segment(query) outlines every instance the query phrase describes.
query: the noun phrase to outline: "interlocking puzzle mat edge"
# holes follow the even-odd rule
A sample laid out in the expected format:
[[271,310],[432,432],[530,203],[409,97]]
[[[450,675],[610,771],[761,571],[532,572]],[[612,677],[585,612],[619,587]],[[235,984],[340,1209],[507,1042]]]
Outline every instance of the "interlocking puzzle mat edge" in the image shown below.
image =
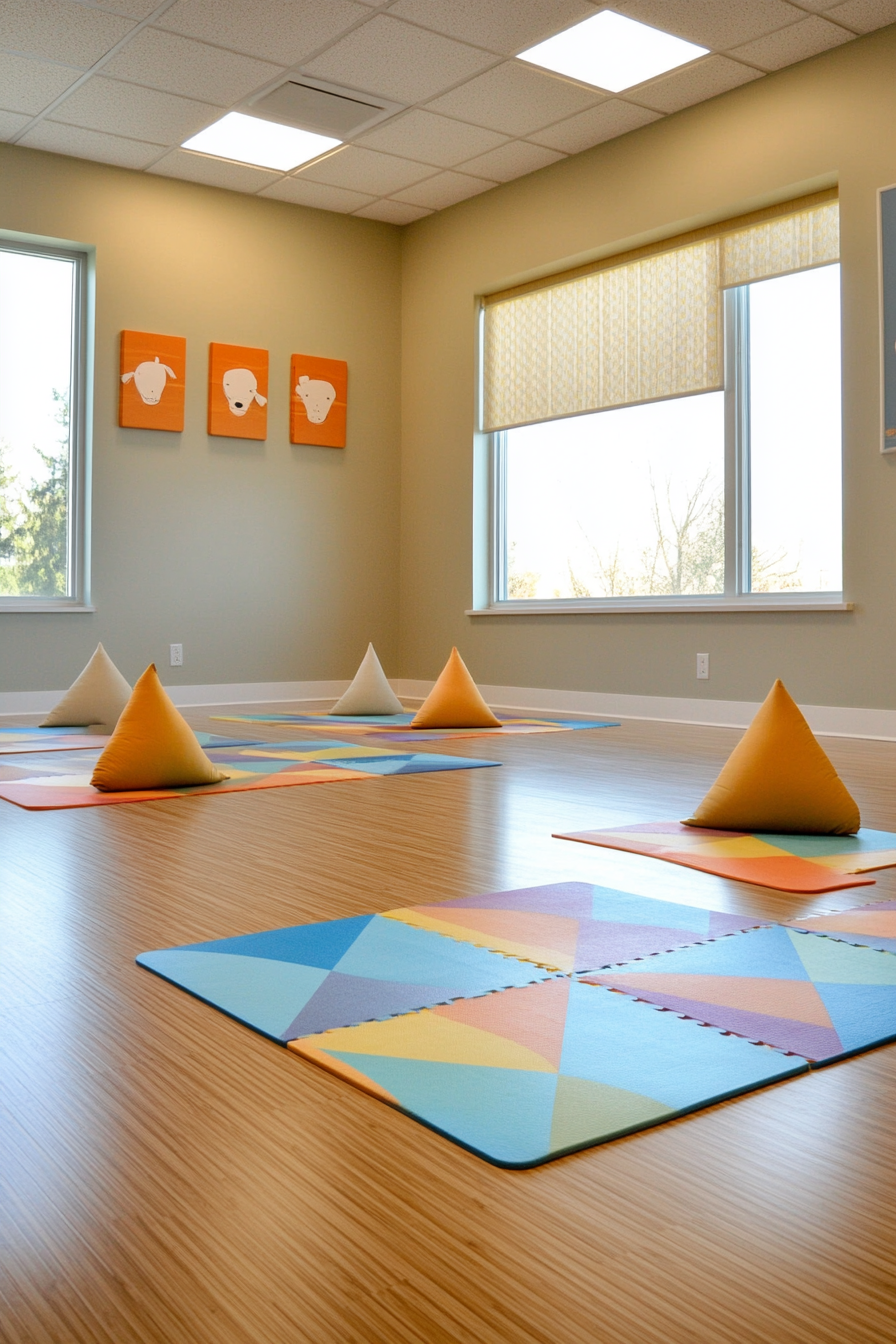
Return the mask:
[[551,971],[386,920],[379,914],[367,914],[139,953],[137,964],[247,1027],[279,1043],[327,1029],[380,1020],[464,998],[475,998],[506,988],[552,979]]
[[896,1040],[896,958],[889,952],[846,943],[818,934],[775,924],[704,944],[697,944],[618,967],[588,974],[583,979],[753,1042],[763,1043],[807,1059],[812,1068],[823,1067]]
[[[567,1016],[563,1019],[560,1055],[553,1070],[549,1059],[518,1045],[519,1029],[504,1047],[511,1060],[522,1061],[522,1070],[501,1064],[501,1043],[490,1049],[489,1033],[479,1029],[456,1050],[480,1057],[472,1065],[458,1059],[428,1058],[427,1054],[446,1055],[443,1029],[433,1033],[433,1026],[447,1018],[497,1014],[519,990],[505,990],[487,997],[491,1002],[467,1001],[393,1018],[387,1022],[331,1031],[289,1041],[287,1049],[382,1101],[477,1156],[506,1169],[526,1169],[673,1120],[756,1089],[808,1072],[806,1060],[741,1040],[630,999],[632,1007],[643,1011],[633,1017],[639,1037],[665,1037],[658,1050],[651,1039],[652,1060],[646,1070],[669,1068],[669,1042],[682,1041],[734,1070],[744,1060],[755,1066],[723,1086],[714,1086],[673,1106],[663,1103],[643,1090],[620,1087],[565,1072]],[[518,1131],[534,1119],[512,1105],[520,1083],[533,1083],[535,1105],[551,1103],[546,1139],[528,1138],[532,1151],[522,1152],[527,1140]],[[564,977],[525,987],[522,993],[556,997],[560,985],[568,985],[570,997],[580,998],[583,982]],[[564,1101],[571,1093],[573,1117],[567,1116],[555,1143],[554,1110],[562,1087]],[[365,1048],[371,1038],[399,1038],[398,1052],[378,1054]],[[411,1104],[402,1086],[414,1089],[414,1073],[425,1074],[422,1086],[428,1101]],[[592,1001],[592,1008],[609,1009],[612,1019],[627,1016],[610,991],[605,999]],[[581,1114],[589,1099],[611,1113],[607,1120],[583,1120]],[[476,1101],[491,1081],[498,1091],[494,1102],[475,1114]],[[378,1060],[379,1079],[364,1072],[366,1058]],[[453,1125],[438,1115],[439,1104],[456,1111]],[[464,1071],[453,1088],[444,1065]],[[570,1066],[595,1071],[595,1061]],[[402,1035],[410,1037],[410,1049],[399,1044]],[[553,1096],[545,1074],[556,1078]],[[422,1046],[414,1046],[414,1035],[424,1037]],[[631,1052],[616,1051],[627,1058],[631,1068]],[[333,1051],[337,1043],[350,1048]],[[478,1124],[481,1139],[473,1139]],[[691,1068],[686,1085],[694,1080]]]

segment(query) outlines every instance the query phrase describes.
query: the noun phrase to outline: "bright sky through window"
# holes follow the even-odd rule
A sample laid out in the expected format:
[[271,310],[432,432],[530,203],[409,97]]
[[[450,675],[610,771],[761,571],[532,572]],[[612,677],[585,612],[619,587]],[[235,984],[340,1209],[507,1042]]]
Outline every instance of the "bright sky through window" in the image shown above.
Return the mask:
[[232,112],[182,143],[183,148],[218,157],[282,171],[288,171],[342,144],[340,140],[236,112]]
[[622,91],[707,54],[707,49],[608,10],[604,11],[519,54],[519,59],[613,93]]

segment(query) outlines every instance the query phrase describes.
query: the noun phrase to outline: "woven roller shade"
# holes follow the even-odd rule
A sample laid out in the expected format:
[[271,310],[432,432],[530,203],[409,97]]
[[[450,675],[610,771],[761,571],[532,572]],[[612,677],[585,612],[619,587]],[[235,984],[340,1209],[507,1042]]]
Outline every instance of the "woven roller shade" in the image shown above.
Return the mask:
[[721,229],[618,265],[609,264],[569,279],[484,301],[482,429],[489,432],[581,413],[721,389],[723,384],[722,290],[836,261],[839,255],[838,204],[827,201],[738,228]]

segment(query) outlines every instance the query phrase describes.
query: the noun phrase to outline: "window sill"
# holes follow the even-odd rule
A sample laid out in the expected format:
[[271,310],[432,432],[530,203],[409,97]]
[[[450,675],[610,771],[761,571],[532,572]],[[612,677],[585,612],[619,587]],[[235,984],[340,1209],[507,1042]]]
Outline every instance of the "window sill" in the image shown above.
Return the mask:
[[0,599],[0,614],[7,613],[25,614],[44,613],[91,613],[96,611],[95,606],[71,601],[41,601],[37,599],[32,601],[27,599],[11,601],[6,599]]
[[737,599],[719,597],[697,598],[689,597],[660,599],[652,598],[594,599],[559,599],[550,601],[524,600],[500,602],[485,608],[466,610],[465,615],[475,617],[547,615],[620,614],[730,614],[787,612],[852,612],[856,604],[842,600],[841,594],[782,594],[747,596]]

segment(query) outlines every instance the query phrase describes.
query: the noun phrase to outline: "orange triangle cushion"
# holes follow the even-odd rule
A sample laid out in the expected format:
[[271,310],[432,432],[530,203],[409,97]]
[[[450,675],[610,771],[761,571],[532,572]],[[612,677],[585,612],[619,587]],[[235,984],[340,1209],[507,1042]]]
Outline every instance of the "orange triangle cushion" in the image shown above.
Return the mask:
[[740,742],[736,746],[711,789],[685,825],[749,832],[846,835],[855,833],[861,825],[859,809],[781,681],[777,680]]
[[111,737],[95,766],[91,783],[102,792],[171,788],[220,782],[228,777],[216,768],[202,750],[193,731],[167,695],[152,664],[139,679]]
[[455,728],[500,727],[500,722],[488,707],[455,646],[432,690],[411,723],[411,728]]

